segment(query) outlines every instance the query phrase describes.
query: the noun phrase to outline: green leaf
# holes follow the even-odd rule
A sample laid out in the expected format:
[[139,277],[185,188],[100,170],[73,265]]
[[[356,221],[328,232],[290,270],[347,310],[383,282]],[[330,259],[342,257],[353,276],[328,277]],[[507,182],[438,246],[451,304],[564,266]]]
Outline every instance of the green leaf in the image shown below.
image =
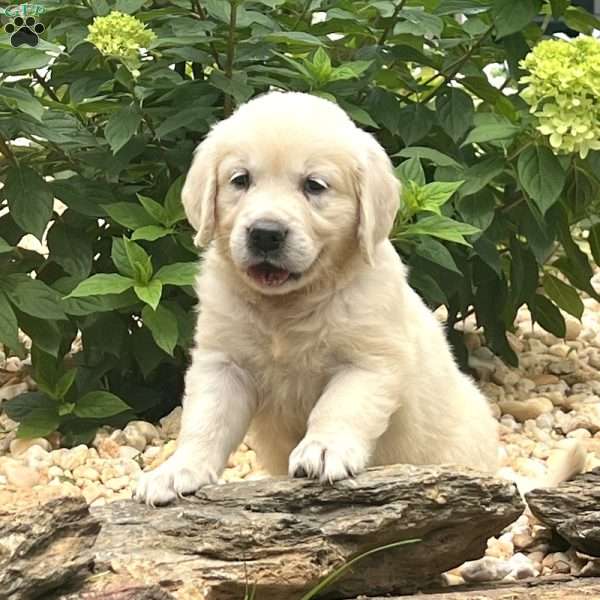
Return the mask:
[[8,417],[15,421],[20,421],[24,419],[35,409],[41,409],[57,404],[51,399],[44,394],[36,391],[37,392],[26,392],[4,402],[2,406],[3,410]]
[[570,0],[549,0],[551,5],[552,17],[555,19],[557,19],[564,15],[566,10],[570,4]]
[[492,9],[492,15],[496,28],[498,39],[502,38],[513,33],[520,31],[532,22],[539,12],[541,3],[539,0],[495,0]]
[[159,304],[161,298],[163,283],[157,278],[155,278],[146,285],[135,285],[134,290],[139,299],[149,305],[152,309],[156,310]]
[[459,89],[451,88],[445,92],[436,99],[436,116],[441,126],[451,138],[457,140],[461,139],[473,124],[474,110],[474,104],[472,98],[465,92]]
[[126,277],[133,278],[135,277],[135,271],[131,265],[126,251],[125,238],[113,237],[111,251],[111,258],[118,272]]
[[566,255],[558,258],[553,264],[560,269],[570,282],[580,290],[584,291],[600,302],[600,294],[597,293],[591,283],[593,272],[587,256],[573,240],[570,229],[568,215],[566,209],[558,203],[550,210],[553,211],[552,218],[555,223],[559,233],[559,239],[565,251]]
[[11,252],[14,250],[14,246],[12,246],[6,242],[6,240],[1,237],[0,238],[0,254],[3,254]]
[[120,225],[129,229],[133,230],[150,225],[155,225],[156,221],[152,218],[142,206],[132,203],[124,202],[109,204],[103,204],[102,207],[111,218]]
[[50,259],[60,265],[67,273],[80,278],[84,278],[88,276],[91,270],[92,265],[93,253],[91,241],[85,235],[81,234],[73,228],[65,226],[61,221],[57,220],[52,226],[48,232],[47,241],[50,253]]
[[93,391],[86,394],[77,401],[73,414],[82,418],[93,418],[98,419],[110,417],[126,411],[131,408],[117,396],[111,393],[104,391]]
[[156,223],[161,224],[165,224],[165,208],[161,204],[150,198],[142,195],[138,193],[138,198],[140,202],[146,211],[152,218]]
[[501,263],[501,258],[497,248],[496,244],[487,237],[483,235],[473,242],[473,248],[481,260],[494,271],[497,276],[500,277],[502,272]]
[[96,274],[80,283],[66,298],[73,298],[109,294],[119,294],[133,287],[135,283],[133,279],[117,274]]
[[53,208],[53,196],[49,186],[31,167],[21,166],[11,166],[6,171],[5,178],[4,193],[7,199],[10,213],[15,222],[25,231],[32,234],[41,241],[46,226],[52,215]]
[[472,129],[460,147],[475,143],[498,142],[504,141],[508,142],[514,138],[520,130],[520,128],[509,124],[502,124],[486,124],[480,125]]
[[435,182],[427,184],[419,189],[421,201],[418,208],[423,211],[431,211],[440,214],[440,209],[454,194],[462,185],[465,181],[459,181],[455,182]]
[[11,306],[5,294],[0,291],[0,343],[7,345],[11,350],[15,351],[20,345],[18,338],[18,328],[17,319]]
[[45,406],[40,406],[32,410],[21,421],[17,433],[17,437],[23,439],[29,439],[39,437],[43,437],[53,432],[58,428],[60,421],[57,406],[49,403]]
[[565,21],[568,26],[576,31],[588,34],[592,34],[594,30],[600,29],[600,19],[590,13],[581,7],[569,6],[566,10],[564,17]]
[[504,172],[505,162],[503,158],[499,156],[491,156],[477,162],[467,169],[462,176],[465,182],[460,191],[460,196],[467,196],[479,192],[494,179]]
[[[44,318],[37,318],[24,313],[20,313],[18,318],[19,326],[33,341],[37,347],[52,357],[57,357],[59,353],[60,347],[63,337],[61,329],[58,322]],[[60,307],[63,308],[65,301],[62,302]]]
[[31,349],[32,375],[39,389],[54,399],[54,389],[57,377],[58,362],[56,358],[45,352],[34,342]]
[[190,286],[194,284],[198,273],[198,265],[196,261],[189,262],[175,263],[161,267],[156,273],[155,278],[159,280],[165,285],[186,286]]
[[405,161],[395,169],[395,174],[405,187],[412,181],[418,185],[421,186],[425,185],[425,174],[421,162],[418,158],[410,158],[409,160]]
[[593,257],[597,265],[600,265],[600,223],[597,223],[590,228],[589,232],[589,236],[588,240]]
[[23,274],[12,274],[6,276],[0,280],[0,285],[10,300],[18,310],[33,316],[51,320],[56,319],[66,319],[66,316],[61,306],[61,298],[60,294],[38,279],[33,279],[27,275]]
[[434,113],[423,105],[419,104],[414,104],[405,107],[400,110],[398,114],[399,131],[400,135],[407,146],[410,146],[424,138],[430,131],[434,123]]
[[0,73],[13,73],[26,72],[28,75],[32,70],[44,67],[50,62],[51,57],[42,51],[20,47],[15,49],[2,49],[0,52]]
[[178,339],[178,324],[175,315],[165,307],[160,305],[153,311],[149,306],[145,306],[142,312],[142,318],[143,322],[149,329],[157,345],[163,350],[172,356]]
[[467,224],[459,222],[444,216],[436,215],[432,215],[427,217],[420,219],[415,223],[406,225],[401,233],[401,237],[410,237],[426,235],[468,246],[471,246],[464,238],[465,235],[472,235],[479,232],[479,229]]
[[314,46],[320,46],[324,45],[322,41],[319,38],[307,33],[298,31],[289,31],[285,32],[281,31],[267,34],[262,37],[265,41],[278,44],[279,43],[291,46],[299,45]]
[[352,61],[344,64],[338,67],[334,68],[329,77],[329,81],[338,81],[351,79],[360,77],[373,63],[373,61]]
[[402,19],[394,26],[393,33],[395,35],[406,34],[416,36],[425,36],[429,35],[436,36],[440,36],[443,30],[444,24],[443,20],[437,16],[425,11],[422,7],[409,7],[400,11],[398,16]]
[[319,47],[315,52],[312,59],[312,63],[308,63],[313,67],[314,72],[318,79],[324,81],[328,80],[332,70],[331,60],[323,47]]
[[559,198],[566,182],[566,174],[559,160],[547,147],[537,145],[526,149],[520,154],[518,161],[518,169],[519,181],[525,191],[533,200],[543,215]]
[[72,368],[67,371],[60,377],[55,386],[55,393],[58,399],[63,399],[71,388],[75,380],[77,373],[77,368]]
[[416,249],[416,253],[420,256],[442,267],[447,270],[452,271],[462,276],[462,272],[458,268],[450,252],[443,244],[428,236],[424,236],[420,241],[420,242]]
[[164,204],[165,210],[165,225],[171,226],[178,222],[185,220],[186,217],[181,198],[181,191],[185,180],[185,176],[180,176],[170,186],[166,196]]
[[543,279],[543,284],[544,290],[549,298],[555,302],[560,308],[578,319],[581,319],[584,309],[583,303],[576,289],[570,286],[554,276],[546,272]]
[[207,121],[213,114],[215,110],[213,106],[193,106],[176,112],[164,119],[156,129],[156,135],[159,139],[163,139],[171,133],[185,127],[188,130],[205,130],[208,128]]
[[546,297],[538,294],[536,294],[533,302],[528,305],[534,319],[547,331],[560,338],[564,338],[566,334],[566,326],[564,318],[557,307]]
[[138,284],[145,285],[150,281],[153,273],[151,258],[142,247],[127,238],[123,238],[126,254],[130,265],[135,275],[134,278]]
[[432,148],[416,146],[405,148],[396,155],[403,157],[410,158],[419,158],[429,160],[434,164],[439,166],[454,167],[458,169],[462,169],[462,166],[455,160],[449,156]]
[[9,87],[5,84],[0,87],[0,96],[10,108],[16,109],[31,116],[38,121],[41,121],[44,111],[43,105],[27,90],[17,87]]
[[209,83],[226,94],[232,96],[239,104],[250,98],[254,91],[252,87],[247,84],[247,77],[246,73],[236,72],[232,74],[231,78],[226,76],[219,71],[213,71],[209,77]]
[[[472,194],[468,196],[461,196],[457,203],[457,208],[464,221],[478,228],[479,230],[484,231],[490,226],[494,218],[496,205],[494,195],[487,190],[483,190],[476,194]],[[460,191],[462,194],[462,187]]]
[[149,225],[135,230],[131,236],[131,240],[139,240],[154,241],[158,239],[166,236],[173,233],[174,229],[166,228],[160,225]]
[[441,1],[435,10],[435,13],[440,16],[454,14],[462,14],[467,15],[483,13],[490,9],[489,2],[483,2],[480,0],[441,0]]
[[375,122],[368,112],[362,108],[354,105],[347,102],[340,102],[340,105],[349,116],[356,122],[363,125],[377,129],[379,129],[379,125]]
[[115,155],[133,136],[136,132],[141,121],[142,117],[137,108],[133,105],[129,105],[113,114],[108,121],[104,130],[105,136],[112,150]]
[[409,269],[409,282],[410,286],[418,290],[421,296],[425,298],[428,303],[441,305],[448,302],[446,295],[436,280],[430,275],[422,271],[414,269]]
[[529,248],[513,236],[510,241],[511,258],[510,269],[510,280],[511,286],[509,292],[509,299],[505,308],[504,317],[505,323],[513,322],[519,307],[525,302],[530,302],[535,293],[538,286],[539,272],[537,263],[535,257]]

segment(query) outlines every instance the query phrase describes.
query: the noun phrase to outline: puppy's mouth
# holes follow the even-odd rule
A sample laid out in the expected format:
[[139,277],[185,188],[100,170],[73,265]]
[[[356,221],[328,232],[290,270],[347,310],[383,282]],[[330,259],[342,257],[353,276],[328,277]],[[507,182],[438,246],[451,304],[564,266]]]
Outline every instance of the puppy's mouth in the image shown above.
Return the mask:
[[301,274],[299,273],[293,273],[266,261],[252,266],[247,269],[247,273],[249,277],[261,286],[270,287],[279,287],[291,279],[296,280],[300,278]]

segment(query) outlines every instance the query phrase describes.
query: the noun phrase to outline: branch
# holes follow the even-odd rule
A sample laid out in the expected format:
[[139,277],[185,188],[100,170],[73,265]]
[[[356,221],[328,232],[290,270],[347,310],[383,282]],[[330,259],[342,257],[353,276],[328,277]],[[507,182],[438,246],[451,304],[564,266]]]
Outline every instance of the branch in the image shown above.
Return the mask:
[[397,19],[398,15],[403,8],[406,3],[406,0],[400,0],[396,6],[394,11],[390,18],[390,22],[388,24],[384,29],[378,41],[378,45],[383,45],[391,31],[392,31]]
[[[235,31],[237,20],[237,0],[230,0],[230,5],[231,9],[230,14],[229,30],[227,47],[227,51],[225,71],[225,76],[230,80],[232,79],[233,71],[233,66],[235,55]],[[226,94],[224,108],[224,116],[227,117],[231,115],[233,110],[233,99],[230,94]]]
[[[202,20],[207,20],[208,16],[206,12],[198,0],[192,0],[192,4],[193,8],[196,12],[197,16]],[[214,42],[209,42],[209,47],[215,63],[220,70],[222,70],[222,68],[217,50]]]
[[478,49],[493,30],[495,26],[492,23],[488,28],[469,49],[463,56],[450,67],[448,73],[440,72],[436,73],[426,80],[423,84],[425,86],[434,81],[437,77],[441,76],[443,77],[443,81],[421,99],[421,103],[425,104],[430,100],[450,81],[455,77],[462,67],[472,56],[477,49]]
[[292,31],[295,31],[298,27],[301,21],[304,19],[308,12],[311,4],[313,0],[306,0],[302,10],[292,28]]
[[56,102],[61,102],[61,101],[56,94],[41,75],[36,71],[34,71],[34,76],[36,80],[43,88],[50,97],[50,98]]
[[18,166],[18,162],[13,152],[9,146],[4,139],[0,135],[0,151],[5,158],[9,161],[15,166]]

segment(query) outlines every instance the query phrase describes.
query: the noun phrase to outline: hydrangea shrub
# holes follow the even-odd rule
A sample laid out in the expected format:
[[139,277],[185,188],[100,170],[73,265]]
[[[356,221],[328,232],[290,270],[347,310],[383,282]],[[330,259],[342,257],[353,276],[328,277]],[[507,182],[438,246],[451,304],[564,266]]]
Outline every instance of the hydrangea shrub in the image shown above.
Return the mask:
[[538,129],[543,135],[548,136],[552,148],[558,153],[570,154],[577,153],[585,160],[590,150],[600,150],[600,40],[589,36],[582,35],[573,40],[567,41],[559,39],[545,40],[536,45],[521,63],[522,68],[530,72],[519,81],[526,86],[521,94],[539,121]]
[[[466,353],[455,324],[473,314],[484,331],[487,345],[510,363],[518,360],[506,339],[519,307],[527,305],[536,321],[559,337],[565,333],[564,313],[582,316],[581,290],[600,300],[590,283],[593,258],[600,263],[598,112],[598,50],[590,32],[600,28],[598,19],[566,0],[141,0],[44,0],[44,34],[35,48],[12,48],[8,34],[0,35],[0,327],[0,342],[6,352],[26,356],[19,329],[31,338],[32,373],[38,388],[5,404],[10,416],[21,423],[20,436],[37,436],[60,430],[70,444],[88,440],[101,423],[119,426],[136,416],[155,420],[179,402],[195,318],[194,276],[199,258],[180,202],[180,188],[195,148],[212,125],[244,101],[271,88],[309,92],[335,101],[361,126],[374,134],[391,157],[405,190],[391,240],[409,267],[411,284],[432,307],[447,306],[447,332],[463,365]],[[543,41],[552,18],[585,35],[573,42]],[[48,250],[25,249],[20,241],[27,234],[45,242]],[[79,352],[69,353],[75,339]]]

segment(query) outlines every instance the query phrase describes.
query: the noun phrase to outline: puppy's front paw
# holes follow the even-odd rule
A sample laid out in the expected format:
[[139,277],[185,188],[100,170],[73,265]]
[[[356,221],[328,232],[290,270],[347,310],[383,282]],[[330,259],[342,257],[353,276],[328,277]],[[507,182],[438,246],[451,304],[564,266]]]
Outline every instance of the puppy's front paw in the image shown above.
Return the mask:
[[174,456],[152,471],[141,473],[134,496],[137,501],[145,503],[151,506],[168,504],[177,498],[194,492],[203,485],[216,482],[216,474],[210,470],[187,465],[185,461]]
[[368,460],[367,452],[357,444],[350,444],[342,440],[322,440],[317,437],[305,437],[291,453],[289,461],[289,477],[306,477],[331,482],[354,476],[366,468]]

